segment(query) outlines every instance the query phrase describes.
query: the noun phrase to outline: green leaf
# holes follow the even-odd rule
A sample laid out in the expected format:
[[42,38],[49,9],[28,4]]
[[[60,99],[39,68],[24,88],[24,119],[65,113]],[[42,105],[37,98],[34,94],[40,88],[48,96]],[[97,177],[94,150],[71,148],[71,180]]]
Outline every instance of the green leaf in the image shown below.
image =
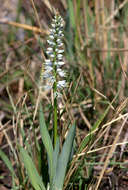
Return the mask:
[[48,132],[48,129],[47,129],[45,121],[44,116],[41,105],[40,104],[39,119],[40,125],[40,129],[41,137],[47,153],[48,157],[49,169],[50,183],[52,183],[53,179],[53,174],[54,176],[53,170],[54,172],[53,159],[53,148],[51,139]]
[[70,155],[72,148],[75,135],[75,128],[76,128],[74,124],[69,130],[68,134],[63,146],[61,154],[60,153],[58,160],[57,167],[56,176],[55,174],[53,185],[51,189],[54,190],[62,190],[65,176],[66,171]]
[[24,165],[26,169],[32,185],[35,189],[36,190],[46,190],[46,189],[41,178],[38,173],[34,164],[31,158],[28,154],[27,152],[23,147],[19,147],[22,160],[23,160]]
[[0,156],[3,161],[6,165],[10,171],[12,176],[15,176],[15,172],[12,166],[12,163],[11,162],[3,151],[0,149]]
[[[56,175],[57,165],[59,156],[59,152],[60,144],[59,138],[57,138],[56,144],[53,154],[53,165],[54,169],[53,167],[54,172],[53,170],[54,176]],[[53,185],[52,183],[51,185]]]

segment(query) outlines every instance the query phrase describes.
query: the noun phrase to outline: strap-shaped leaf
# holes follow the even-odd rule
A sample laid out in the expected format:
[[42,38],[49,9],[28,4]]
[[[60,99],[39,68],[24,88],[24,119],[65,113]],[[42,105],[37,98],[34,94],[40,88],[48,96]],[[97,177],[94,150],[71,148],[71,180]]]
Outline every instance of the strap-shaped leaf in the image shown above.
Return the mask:
[[75,133],[75,128],[76,128],[74,124],[69,130],[68,134],[63,146],[62,151],[58,159],[57,168],[56,175],[54,179],[54,184],[51,189],[54,190],[62,190],[65,176],[66,171],[69,159],[73,144]]
[[[53,154],[53,168],[54,172],[53,170],[54,176],[56,175],[57,165],[59,156],[59,152],[60,144],[59,138],[57,138],[56,144]],[[52,185],[53,181],[52,180],[51,187],[52,187],[53,183]]]
[[49,169],[50,183],[52,183],[54,173],[53,172],[54,168],[53,167],[53,148],[51,139],[48,132],[48,129],[47,129],[45,121],[44,116],[41,105],[40,106],[39,115],[40,129],[41,137],[47,153],[48,157]]
[[23,147],[19,147],[20,151],[20,154],[23,161],[24,165],[26,169],[32,185],[35,189],[36,190],[46,190],[46,189],[41,178],[38,173],[34,164],[31,158],[28,154],[27,152]]

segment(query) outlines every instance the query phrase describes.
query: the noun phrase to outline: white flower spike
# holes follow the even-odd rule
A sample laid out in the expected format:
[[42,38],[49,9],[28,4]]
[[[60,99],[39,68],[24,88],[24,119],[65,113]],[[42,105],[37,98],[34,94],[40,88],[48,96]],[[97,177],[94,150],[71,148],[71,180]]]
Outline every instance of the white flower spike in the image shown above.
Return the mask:
[[[46,54],[47,52],[48,59],[45,60],[45,64],[44,73],[40,75],[46,80],[46,86],[43,88],[48,89],[54,89],[54,94],[56,94],[56,96],[61,92],[57,92],[59,91],[67,86],[67,84],[65,80],[63,80],[65,78],[66,74],[62,69],[61,67],[65,64],[63,61],[63,52],[64,54],[63,46],[63,42],[62,42],[64,34],[63,33],[63,20],[61,16],[57,14],[58,15],[55,15],[51,25],[50,33],[49,37],[47,41],[49,46],[47,49]],[[61,81],[60,78],[61,77],[63,78]]]

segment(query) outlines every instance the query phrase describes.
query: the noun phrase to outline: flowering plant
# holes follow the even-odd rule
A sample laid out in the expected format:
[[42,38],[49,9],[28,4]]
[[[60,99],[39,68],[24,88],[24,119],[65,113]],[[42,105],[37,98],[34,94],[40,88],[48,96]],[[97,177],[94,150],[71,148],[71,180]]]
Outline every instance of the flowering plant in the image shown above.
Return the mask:
[[[64,35],[63,34],[63,20],[62,18],[58,13],[54,18],[51,25],[50,33],[48,41],[49,47],[48,47],[46,52],[48,57],[49,58],[45,60],[45,69],[42,65],[41,78],[41,80],[46,80],[46,84],[43,89],[51,89],[53,90],[54,100],[53,110],[54,120],[53,130],[54,138],[54,142],[52,145],[52,141],[46,125],[43,113],[41,103],[40,105],[39,116],[40,130],[42,141],[46,150],[47,154],[48,161],[49,181],[47,185],[47,190],[62,190],[64,182],[67,167],[71,152],[72,151],[73,143],[75,135],[75,125],[71,126],[70,125],[69,131],[62,148],[60,153],[60,146],[59,137],[57,133],[57,127],[58,129],[57,120],[57,114],[58,112],[57,101],[61,94],[61,90],[65,87],[67,86],[66,79],[65,81],[66,76],[65,72],[61,69],[64,64],[63,59],[63,53],[64,53],[62,40]],[[23,161],[29,177],[32,185],[36,190],[46,190],[46,188],[43,181],[42,181],[41,177],[38,173],[36,168],[31,158],[28,153],[23,147],[19,147],[20,151],[20,154]],[[62,79],[60,81],[60,78],[64,78]]]
[[49,59],[46,59],[45,62],[45,72],[43,67],[42,66],[41,79],[43,78],[45,81],[47,78],[47,84],[43,87],[46,89],[53,89],[54,101],[54,142],[54,147],[55,147],[57,136],[57,98],[61,96],[60,90],[67,86],[66,80],[60,80],[60,78],[64,78],[66,77],[66,73],[60,68],[65,64],[63,61],[63,55],[64,51],[63,48],[63,44],[62,40],[64,35],[63,32],[63,20],[62,18],[58,13],[54,18],[51,25],[50,33],[49,38],[47,41],[49,45],[46,52]]

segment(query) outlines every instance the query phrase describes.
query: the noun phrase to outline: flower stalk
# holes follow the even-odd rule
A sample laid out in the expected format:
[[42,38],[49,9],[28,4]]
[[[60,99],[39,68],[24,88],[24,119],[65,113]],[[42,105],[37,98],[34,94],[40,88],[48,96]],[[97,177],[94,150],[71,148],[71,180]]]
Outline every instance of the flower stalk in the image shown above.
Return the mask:
[[57,110],[58,110],[57,103],[58,98],[61,96],[61,91],[65,86],[66,88],[67,84],[65,80],[60,80],[60,78],[65,78],[66,74],[62,69],[61,67],[65,64],[63,61],[63,52],[64,54],[63,46],[63,42],[62,42],[64,34],[63,33],[63,21],[62,17],[58,14],[57,13],[54,17],[54,18],[52,21],[49,38],[47,41],[49,45],[46,52],[47,54],[48,59],[45,60],[45,65],[44,72],[42,72],[41,77],[43,77],[44,80],[46,80],[46,85],[43,87],[46,89],[53,89],[54,102],[53,107],[53,117],[54,123],[53,121],[54,133],[54,148],[56,144],[57,134],[57,119],[58,121]]

